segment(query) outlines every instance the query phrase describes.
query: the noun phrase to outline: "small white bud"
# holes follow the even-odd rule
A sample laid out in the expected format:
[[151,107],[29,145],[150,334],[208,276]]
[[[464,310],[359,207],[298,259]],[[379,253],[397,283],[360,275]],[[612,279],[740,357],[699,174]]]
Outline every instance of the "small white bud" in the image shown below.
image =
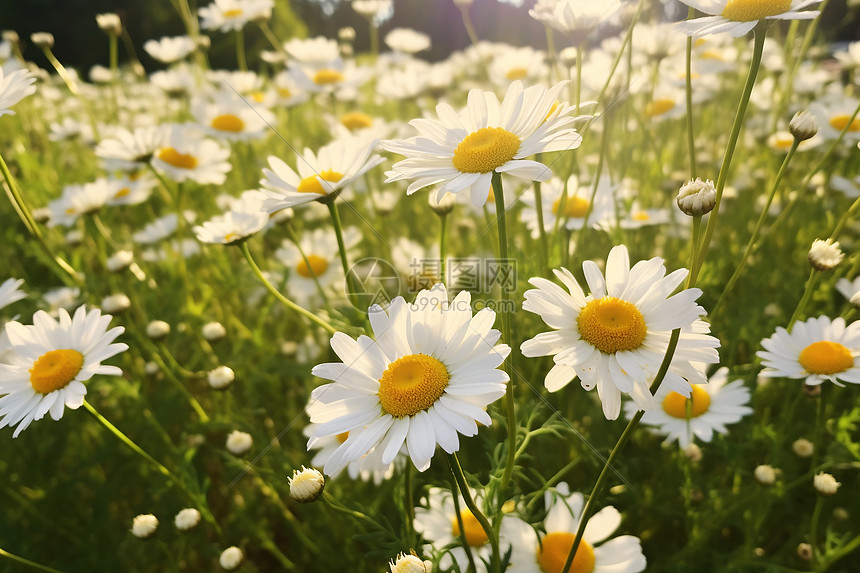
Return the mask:
[[219,563],[222,569],[229,571],[236,569],[244,561],[244,555],[241,549],[235,546],[233,546],[224,550],[219,557]]
[[831,270],[843,260],[844,256],[840,248],[839,242],[834,242],[829,238],[825,240],[816,239],[813,243],[808,253],[808,263],[815,269],[819,271]]
[[356,32],[354,28],[350,27],[344,27],[338,30],[338,38],[343,42],[350,42],[354,41],[356,36]]
[[235,375],[233,370],[227,366],[221,365],[207,373],[207,380],[210,387],[216,390],[220,390],[225,389],[231,385],[235,379]]
[[390,572],[393,573],[429,573],[432,569],[432,562],[431,565],[431,569],[428,569],[424,561],[414,555],[407,555],[403,553],[400,553],[395,560],[389,562]]
[[122,293],[117,293],[119,294],[110,295],[102,299],[101,308],[105,313],[111,314],[123,311],[129,308],[131,304],[129,297]]
[[49,49],[53,47],[55,42],[54,37],[51,33],[45,32],[33,32],[30,37],[32,43],[36,46],[41,49]]
[[810,139],[816,135],[818,131],[818,127],[814,115],[805,109],[796,113],[790,121],[789,125],[789,129],[794,138],[800,141],[804,141]]
[[201,519],[201,514],[196,508],[184,508],[175,517],[174,523],[177,529],[181,531],[186,531],[192,529],[198,525]]
[[776,480],[776,471],[771,465],[758,465],[754,471],[754,477],[761,485],[773,485]]
[[158,364],[153,361],[147,361],[144,366],[145,373],[150,376],[153,376],[159,372],[160,368]]
[[441,197],[437,202],[435,193],[431,193],[429,197],[429,204],[431,209],[438,215],[442,216],[446,215],[452,211],[455,205],[455,196],[451,193],[447,193]]
[[792,449],[797,456],[803,458],[808,458],[813,454],[814,450],[814,444],[805,438],[801,438],[794,441],[792,445]]
[[155,340],[163,338],[169,334],[171,329],[170,325],[167,322],[159,320],[154,320],[149,323],[146,328],[146,333],[148,337]]
[[205,324],[202,328],[202,336],[208,341],[215,341],[224,338],[226,335],[226,328],[220,322],[214,321]]
[[122,32],[122,25],[120,17],[115,13],[104,13],[102,14],[96,14],[96,20],[97,24],[101,30],[109,34],[118,35]]
[[292,477],[288,478],[290,490],[290,494],[293,499],[301,503],[309,503],[315,501],[322,494],[325,484],[325,479],[321,472],[315,469],[302,466],[302,470],[295,470]]
[[713,181],[709,180],[702,181],[699,177],[694,180],[691,180],[680,188],[676,201],[679,208],[686,214],[692,216],[700,216],[709,213],[714,207],[716,203],[716,190]]
[[133,262],[133,252],[126,250],[121,250],[116,252],[107,259],[105,265],[108,270],[112,272],[116,272],[126,268]]
[[813,553],[813,549],[810,543],[800,543],[797,547],[797,554],[799,558],[805,561],[811,561]]
[[835,479],[831,474],[820,472],[814,476],[813,481],[814,488],[821,494],[827,496],[835,494],[842,484]]
[[685,455],[689,460],[693,462],[700,462],[703,456],[701,448],[695,443],[691,442],[687,446],[684,451]]
[[145,539],[151,537],[157,529],[159,522],[155,516],[150,514],[143,514],[137,516],[134,518],[131,531],[133,535],[141,539]]
[[242,455],[248,451],[253,446],[253,439],[251,435],[245,432],[235,430],[229,434],[226,441],[226,448],[232,453],[237,456]]

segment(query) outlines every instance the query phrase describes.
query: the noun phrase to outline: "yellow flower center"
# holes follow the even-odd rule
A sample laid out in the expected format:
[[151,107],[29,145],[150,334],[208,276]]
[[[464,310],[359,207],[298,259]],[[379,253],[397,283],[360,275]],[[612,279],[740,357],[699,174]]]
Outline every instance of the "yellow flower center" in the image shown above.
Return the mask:
[[292,93],[290,89],[281,87],[283,88],[277,88],[278,95],[283,98],[287,98],[291,97]]
[[244,131],[245,124],[243,120],[236,116],[231,114],[223,114],[214,118],[211,123],[211,127],[217,130],[236,133]]
[[345,127],[351,131],[367,128],[372,126],[373,120],[369,115],[359,112],[350,112],[341,116],[340,121]]
[[517,67],[509,70],[505,75],[506,79],[513,81],[518,80],[525,78],[528,74],[528,70],[523,67]]
[[840,114],[830,118],[829,123],[833,128],[841,131],[848,126],[850,120],[850,127],[848,127],[848,131],[854,132],[855,131],[860,131],[860,117],[856,118],[851,122],[851,116],[847,114]]
[[618,351],[627,351],[636,349],[644,342],[647,332],[647,327],[643,316],[635,305],[627,301],[614,297],[605,297],[589,301],[577,317],[577,326],[582,339],[606,354],[612,354]]
[[265,92],[261,91],[253,91],[255,92],[251,92],[250,97],[257,103],[262,103],[265,99],[266,95]]
[[721,14],[725,18],[729,20],[741,22],[749,22],[759,20],[766,17],[778,15],[788,11],[791,7],[791,0],[729,0]]
[[233,242],[242,238],[238,233],[232,232],[225,235],[223,240],[225,243],[229,243]]
[[648,213],[644,211],[639,211],[631,214],[631,218],[634,220],[639,221],[646,221],[650,220],[650,217]]
[[676,104],[674,99],[668,98],[659,98],[661,99],[656,99],[647,104],[645,112],[647,116],[652,117],[658,116],[666,113],[673,109]]
[[116,192],[114,196],[115,200],[129,195],[131,191],[129,187],[124,187]]
[[700,58],[704,60],[713,60],[722,61],[724,60],[723,55],[720,51],[716,50],[707,50],[701,53]]
[[241,15],[242,15],[243,11],[241,8],[236,8],[228,10],[227,10],[223,12],[223,16],[226,18],[235,18]]
[[319,182],[318,177],[328,182],[335,183],[341,180],[344,174],[331,170],[324,170],[318,176],[310,176],[302,179],[297,188],[298,193],[313,193],[323,195],[327,194],[328,190],[323,189],[323,185]]
[[774,146],[775,147],[780,150],[785,150],[790,149],[794,141],[793,137],[776,137],[773,142]]
[[502,128],[492,127],[486,127],[473,132],[463,139],[454,151],[453,164],[460,171],[466,173],[488,173],[510,161],[518,151],[521,142],[517,136]]
[[809,374],[820,374],[829,375],[845,371],[853,366],[854,360],[850,350],[840,343],[828,341],[819,341],[811,344],[802,350],[798,358],[799,362]]
[[[480,547],[488,542],[488,538],[476,517],[470,510],[465,508],[460,510],[460,514],[463,524],[466,541],[471,547]],[[453,536],[459,538],[461,533],[456,514],[452,520],[452,532]]]
[[307,256],[307,263],[303,258],[297,265],[296,270],[300,276],[311,279],[322,276],[328,268],[329,264],[325,258],[312,254]]
[[670,416],[677,418],[684,419],[688,418],[687,404],[691,402],[689,413],[689,418],[694,418],[703,414],[708,411],[711,401],[710,395],[699,385],[693,385],[690,399],[676,392],[671,392],[664,398],[663,405],[664,411]]
[[76,209],[73,207],[67,207],[65,210],[65,214],[68,215],[73,215],[76,213]]
[[386,412],[397,418],[414,415],[431,407],[443,394],[449,382],[450,377],[444,364],[435,358],[424,354],[412,354],[400,358],[389,365],[379,381],[379,397],[381,405]]
[[[537,558],[540,569],[543,573],[561,573],[576,536],[568,532],[551,532],[544,536],[538,549]],[[589,573],[594,570],[595,558],[593,547],[586,540],[581,539],[571,565],[566,573]]]
[[313,82],[318,85],[328,85],[343,82],[345,78],[341,72],[333,69],[321,69],[316,73],[312,79]]
[[198,165],[198,160],[193,155],[180,153],[174,147],[167,147],[160,150],[158,154],[158,158],[168,164],[174,167],[184,169],[193,169]]
[[44,395],[63,388],[77,376],[84,363],[84,356],[78,351],[71,349],[58,349],[47,352],[39,357],[30,370],[30,383],[35,391]]
[[[588,210],[590,204],[588,200],[580,197],[568,197],[565,201],[561,214],[565,217],[570,218],[580,218],[584,217]],[[553,214],[558,215],[561,208],[561,198],[555,200],[552,206],[552,210]]]

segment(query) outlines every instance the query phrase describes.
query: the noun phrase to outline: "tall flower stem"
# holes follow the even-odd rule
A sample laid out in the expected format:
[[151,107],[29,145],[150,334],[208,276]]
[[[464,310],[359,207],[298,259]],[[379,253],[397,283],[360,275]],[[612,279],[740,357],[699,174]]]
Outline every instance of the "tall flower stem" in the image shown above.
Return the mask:
[[446,234],[447,227],[448,213],[439,215],[440,221],[440,234],[439,239],[440,255],[440,280],[445,283],[447,268],[446,270],[447,232]]
[[241,247],[242,251],[253,272],[258,279],[275,297],[287,307],[312,321],[314,323],[333,334],[338,332],[333,326],[313,313],[294,303],[279,292],[265,277],[254,260],[250,252],[247,242],[242,242]]
[[[549,267],[549,251],[548,240],[545,227],[541,190],[541,183],[536,181],[534,185],[535,206],[537,217],[540,245],[540,274],[542,275],[548,271]],[[542,161],[539,156],[536,161]]]
[[42,50],[44,54],[73,95],[79,95],[79,89],[75,79],[65,68],[53,54],[50,48],[44,47]]
[[805,289],[801,299],[794,311],[788,324],[787,329],[790,332],[793,325],[798,319],[811,298],[813,292],[820,274],[817,270],[813,268],[806,282]]
[[640,17],[645,0],[639,0],[638,4],[627,30],[621,46],[612,63],[609,74],[602,87],[597,99],[598,102],[602,102],[625,51],[627,51],[629,57],[632,53],[632,50],[627,50],[631,43],[633,31]]
[[460,502],[458,492],[459,488],[452,472],[451,482],[452,484],[452,498],[454,506],[457,523],[460,533],[460,541],[466,554],[467,559],[469,563],[469,572],[477,571],[471,548],[466,537],[466,532],[460,507]]
[[[694,138],[693,115],[692,88],[692,37],[688,36],[686,40],[686,75],[685,88],[686,114],[685,118],[687,131],[687,139],[690,167],[691,179],[695,179],[697,175],[697,170]],[[689,7],[688,12],[688,19],[694,18],[695,8]]]
[[21,557],[10,553],[0,548],[0,556],[10,560],[37,570],[53,573],[63,573],[58,570]]
[[[583,509],[575,538],[561,571],[569,571],[573,562],[574,557],[582,539],[587,523],[594,511],[596,503],[602,491],[613,464],[632,435],[645,411],[639,410],[630,421],[610,453]],[[650,388],[650,392],[654,394],[659,388],[668,370],[675,352],[680,335],[680,329],[675,329],[672,333],[663,361],[655,379]]]
[[337,240],[340,258],[344,274],[347,284],[351,301],[355,304],[357,295],[363,293],[361,285],[356,282],[354,275],[350,270],[343,233],[343,229],[336,200],[331,200],[327,204],[331,217]]
[[[488,519],[477,506],[474,501],[469,490],[461,464],[456,453],[446,456],[448,463],[455,480],[466,505],[481,526],[491,545],[492,554],[491,559],[491,570],[495,573],[499,573],[501,565],[498,536],[490,524]],[[457,492],[452,492],[455,496]]]
[[[514,374],[511,354],[504,360],[504,369],[509,377],[509,382],[506,386],[506,419],[508,435],[508,454],[501,485],[503,491],[508,487],[514,467],[516,451],[516,419],[513,386],[514,386]],[[501,264],[507,266],[509,261],[506,225],[506,213],[503,186],[500,173],[492,172],[492,186],[495,200],[496,212],[496,219],[499,241],[499,257]],[[503,340],[507,345],[512,345],[511,317],[507,310],[510,293],[504,284],[500,287],[502,302],[501,323]]]
[[220,535],[221,529],[208,507],[205,496],[191,491],[185,483],[174,475],[171,471],[145,451],[97,411],[88,401],[84,400],[83,405],[90,414],[133,451],[139,455],[152,465],[163,475],[186,494],[191,501],[196,505],[204,518],[216,531]]
[[246,59],[244,35],[243,28],[238,28],[235,33],[236,51],[237,62],[239,70],[243,71],[247,71],[247,63]]
[[762,225],[768,213],[771,204],[788,165],[796,151],[800,142],[797,138],[795,138],[775,178],[766,202],[763,208],[743,254],[740,260],[727,284],[723,289],[721,294],[711,313],[713,317],[725,302],[727,296],[731,291],[748,263],[750,255],[754,249],[759,236]]
[[722,164],[718,176],[716,186],[716,204],[710,215],[701,247],[700,252],[697,256],[696,266],[690,269],[692,280],[695,281],[705,258],[718,218],[722,195],[726,184],[729,172],[750,97],[757,75],[761,61],[766,34],[766,27],[757,27],[754,31],[754,46],[751,64],[734,120]]

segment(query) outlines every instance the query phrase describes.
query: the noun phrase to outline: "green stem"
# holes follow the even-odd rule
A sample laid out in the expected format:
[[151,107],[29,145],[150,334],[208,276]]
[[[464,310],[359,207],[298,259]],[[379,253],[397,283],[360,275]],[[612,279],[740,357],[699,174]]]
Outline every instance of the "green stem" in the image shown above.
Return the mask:
[[[514,374],[511,354],[504,360],[504,371],[509,375],[509,382],[506,386],[505,402],[506,406],[506,418],[508,437],[507,461],[505,467],[501,484],[502,491],[506,490],[511,480],[515,461],[516,447],[516,422],[514,392]],[[499,257],[501,264],[507,266],[509,262],[506,222],[506,212],[503,186],[500,173],[492,172],[492,186],[495,200],[497,225],[499,242]],[[511,336],[511,315],[507,311],[510,294],[504,284],[500,286],[502,301],[501,324],[503,341],[510,346],[513,342]]]
[[576,73],[576,80],[574,96],[575,111],[575,115],[578,116],[580,111],[581,95],[582,71],[582,61],[585,49],[586,42],[584,38],[577,46]]
[[545,30],[547,50],[550,68],[550,78],[553,83],[557,81],[556,77],[557,69],[557,55],[553,30],[549,25],[545,25]]
[[460,541],[465,551],[469,565],[469,573],[476,573],[477,571],[471,547],[466,536],[466,530],[464,526],[460,505],[458,490],[459,490],[456,480],[453,476],[453,471],[452,473],[452,495],[457,523],[460,533]]
[[238,28],[235,33],[236,51],[237,63],[240,71],[247,71],[247,66],[245,50],[245,45],[243,28]]
[[295,245],[301,256],[309,272],[312,276],[316,286],[317,290],[326,306],[328,305],[328,298],[316,274],[301,245],[298,237],[292,225],[287,225],[288,235]]
[[413,480],[414,468],[413,464],[408,464],[404,471],[404,502],[406,515],[405,520],[406,535],[410,545],[414,544],[414,528],[415,510],[413,492]]
[[18,556],[10,553],[0,548],[0,556],[4,557],[10,560],[27,566],[41,571],[45,571],[51,573],[62,573],[61,571]]
[[44,54],[68,88],[73,95],[79,95],[79,90],[75,80],[53,54],[50,48],[44,47],[42,50]]
[[[640,17],[645,0],[639,0],[638,4],[627,30],[621,46],[612,63],[609,74],[602,87],[597,99],[598,102],[602,102],[622,57],[625,52],[626,48],[630,46],[632,39],[633,31]],[[632,50],[627,50],[628,56],[632,55]],[[628,81],[629,84],[629,76]]]
[[304,316],[319,326],[333,334],[338,331],[330,324],[311,312],[299,306],[288,299],[277,290],[265,277],[255,262],[250,252],[247,242],[242,242],[241,247],[242,251],[253,272],[258,279],[279,301],[292,310]]
[[180,480],[162,464],[156,460],[121,431],[97,411],[88,401],[84,400],[83,405],[90,414],[133,451],[139,455],[151,464],[172,483],[181,489],[198,508],[205,520],[210,523],[220,536],[222,530],[211,513],[204,497],[190,490],[185,483]]
[[[799,54],[795,59],[788,77],[786,81],[785,88],[781,95],[778,108],[778,116],[781,115],[787,106],[793,91],[794,82],[800,66],[805,59],[806,54],[811,46],[813,37],[817,29],[820,18],[814,18],[806,30]],[[823,12],[830,0],[823,0],[823,2],[818,6],[819,10]]]
[[[541,267],[540,274],[542,275],[548,271],[549,267],[549,251],[548,240],[545,227],[542,203],[541,187],[541,183],[537,181],[534,184],[535,208],[536,209],[540,243],[541,247],[540,250],[541,258],[540,263]],[[536,161],[541,162],[540,155]]]
[[[587,523],[593,513],[596,502],[600,494],[614,462],[632,435],[645,411],[639,410],[630,421],[610,453],[586,503],[581,516],[575,538],[561,571],[569,571],[572,565],[574,557],[582,539]],[[655,379],[650,388],[652,394],[656,393],[670,367],[680,335],[680,329],[675,329],[672,333],[663,361]]]
[[718,218],[722,195],[727,179],[750,97],[757,75],[760,66],[766,34],[766,27],[757,27],[754,31],[754,46],[752,59],[742,95],[736,113],[723,160],[719,173],[716,185],[716,204],[710,215],[701,247],[696,266],[690,270],[694,281],[697,277],[706,256]]
[[[487,537],[491,545],[492,554],[491,558],[492,572],[499,573],[501,567],[498,537],[486,517],[477,506],[474,501],[469,490],[462,467],[456,453],[447,456],[448,463],[455,480],[466,505],[481,526]],[[452,492],[455,496],[457,492]]]
[[817,494],[816,501],[810,523],[810,545],[812,549],[812,562],[813,564],[818,561],[817,537],[818,531],[818,524],[820,520],[821,513],[823,506],[823,497],[821,494]]
[[766,202],[761,212],[757,222],[740,261],[736,267],[729,281],[723,290],[711,314],[715,315],[725,301],[727,296],[731,291],[748,263],[751,254],[759,237],[760,229],[767,215],[778,187],[785,173],[787,167],[797,149],[800,142],[797,138],[795,138],[775,178]]
[[846,224],[850,221],[855,221],[855,215],[860,208],[860,197],[858,197],[852,204],[850,208],[842,215],[830,237],[834,241],[836,241],[838,237],[842,232]]
[[286,57],[286,51],[281,42],[280,43],[271,29],[266,20],[258,20],[257,22],[263,34],[275,50]]
[[116,83],[119,81],[118,70],[118,35],[112,32],[108,34],[109,38],[109,56],[110,68],[112,75],[112,83]]
[[439,238],[440,252],[440,279],[444,284],[446,280],[446,257],[447,235],[446,231],[448,215],[443,213],[440,217],[440,234]]
[[820,274],[814,267],[811,271],[806,283],[805,289],[801,299],[794,311],[788,324],[787,329],[790,333],[793,325],[798,319],[811,298],[811,297]]

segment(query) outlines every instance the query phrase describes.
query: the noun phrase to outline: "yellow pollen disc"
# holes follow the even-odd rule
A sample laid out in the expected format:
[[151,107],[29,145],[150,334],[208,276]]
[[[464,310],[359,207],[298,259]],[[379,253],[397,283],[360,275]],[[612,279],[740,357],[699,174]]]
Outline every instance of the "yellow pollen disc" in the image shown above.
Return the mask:
[[[460,510],[460,515],[463,522],[463,526],[465,530],[465,537],[468,544],[473,547],[480,547],[487,543],[488,538],[476,517],[470,510],[465,508]],[[459,538],[461,533],[456,514],[452,520],[452,533],[454,537]]]
[[647,332],[647,327],[643,316],[635,305],[627,301],[614,297],[605,297],[589,301],[577,317],[577,325],[581,338],[605,354],[612,354],[618,351],[627,351],[636,349],[644,342]]
[[[849,125],[850,115],[846,114],[840,114],[842,115],[837,115],[830,118],[829,123],[833,128],[841,131]],[[856,117],[850,124],[847,131],[860,131],[860,117]]]
[[513,81],[518,80],[525,78],[528,74],[528,70],[523,67],[517,67],[509,70],[505,75],[506,79]]
[[244,131],[245,124],[243,120],[236,116],[231,114],[223,114],[214,118],[211,123],[211,127],[217,130],[236,133]]
[[510,161],[518,151],[521,143],[518,137],[512,133],[502,128],[492,127],[486,127],[473,132],[463,139],[454,151],[453,162],[455,168],[464,173],[488,173]]
[[828,341],[819,341],[811,344],[802,350],[798,358],[799,362],[809,374],[819,374],[828,375],[842,372],[852,367],[854,363],[854,359],[849,349],[840,343]]
[[341,72],[333,69],[322,69],[315,74],[312,80],[316,85],[328,85],[343,82],[345,78]]
[[704,45],[707,41],[706,38],[699,38],[695,40],[694,41],[694,45],[697,47]]
[[766,17],[778,15],[787,12],[791,7],[791,0],[729,0],[721,14],[725,18],[729,20],[741,22],[749,22],[759,20]]
[[167,147],[162,149],[158,153],[158,158],[173,167],[185,169],[193,169],[198,165],[198,160],[193,155],[180,153],[174,147]]
[[658,116],[666,113],[673,109],[676,104],[674,99],[668,98],[663,98],[659,99],[655,99],[647,104],[645,112],[647,116],[652,117]]
[[631,217],[633,220],[640,221],[645,221],[650,220],[650,217],[647,212],[641,211],[632,214]]
[[261,91],[255,91],[250,94],[250,97],[257,103],[262,103],[265,99],[266,95],[265,92]]
[[[301,180],[297,188],[298,193],[313,193],[323,195],[327,194],[329,192],[324,189],[316,176],[310,176]],[[319,175],[319,177],[328,182],[335,183],[341,180],[344,174],[331,170],[324,170]]]
[[[568,197],[565,202],[562,212],[562,216],[569,218],[583,218],[587,212],[590,203],[588,200],[580,197]],[[552,206],[552,210],[553,214],[558,215],[561,207],[561,198],[555,200]]]
[[777,137],[774,141],[774,146],[781,150],[785,150],[789,149],[793,143],[793,138],[789,137]]
[[227,18],[235,18],[243,14],[243,10],[239,8],[236,8],[234,9],[227,10],[223,12],[223,16]]
[[715,50],[708,50],[703,52],[700,56],[701,59],[705,59],[722,61],[724,60],[723,56],[719,51]]
[[307,256],[307,264],[303,258],[297,265],[296,270],[300,276],[311,279],[322,276],[326,271],[329,265],[328,261],[324,258],[317,255],[312,254]]
[[[551,532],[544,536],[538,549],[537,561],[543,573],[561,573],[576,536],[568,532]],[[593,571],[595,563],[595,557],[593,547],[582,538],[567,573],[589,573]]]
[[114,198],[116,199],[124,197],[129,195],[131,191],[129,187],[124,187],[115,193]]
[[70,215],[72,215],[76,213],[76,211],[73,207],[69,207],[65,209],[65,214]]
[[336,435],[336,439],[339,443],[343,443],[347,440],[349,436],[349,432],[348,431],[346,432],[340,433]]
[[[664,398],[663,405],[664,411],[669,415],[676,418],[687,419],[688,415],[687,409],[688,399],[679,393],[671,392]],[[691,400],[692,404],[690,408],[689,418],[694,418],[699,416],[708,411],[711,401],[710,395],[699,385],[693,385],[692,388]]]
[[231,232],[224,236],[224,239],[223,239],[225,243],[230,243],[235,241],[241,238],[239,234]]
[[278,88],[277,91],[279,96],[283,98],[289,98],[292,94],[291,90],[287,88]]
[[371,127],[373,123],[372,117],[366,114],[359,112],[350,112],[341,116],[340,121],[345,127],[351,131]]
[[84,363],[84,356],[79,352],[72,349],[58,349],[47,352],[39,357],[30,370],[30,383],[35,391],[44,395],[63,388],[77,376]]
[[412,354],[400,358],[389,365],[379,381],[379,395],[380,403],[386,412],[397,418],[414,415],[431,407],[443,394],[451,378],[444,364],[435,358],[424,354]]

